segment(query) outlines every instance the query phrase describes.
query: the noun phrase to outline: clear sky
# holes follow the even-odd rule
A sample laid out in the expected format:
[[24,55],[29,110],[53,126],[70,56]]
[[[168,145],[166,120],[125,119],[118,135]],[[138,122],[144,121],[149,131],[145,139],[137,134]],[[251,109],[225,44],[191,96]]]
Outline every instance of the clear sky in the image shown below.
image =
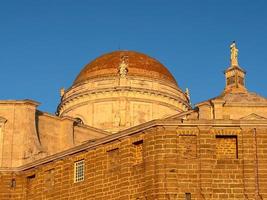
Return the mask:
[[140,51],[155,58],[164,64],[174,75],[179,85],[184,90],[187,86],[191,93],[192,102],[196,103],[218,95],[222,92],[225,85],[223,71],[229,64],[229,46],[232,40],[236,40],[239,51],[239,63],[247,72],[247,78],[246,85],[250,90],[267,97],[267,0],[261,0],[161,0],[10,0],[0,0],[0,82],[1,88],[0,99],[31,99],[41,102],[40,110],[54,113],[60,99],[59,92],[61,87],[68,88],[85,64],[104,53],[120,49]]

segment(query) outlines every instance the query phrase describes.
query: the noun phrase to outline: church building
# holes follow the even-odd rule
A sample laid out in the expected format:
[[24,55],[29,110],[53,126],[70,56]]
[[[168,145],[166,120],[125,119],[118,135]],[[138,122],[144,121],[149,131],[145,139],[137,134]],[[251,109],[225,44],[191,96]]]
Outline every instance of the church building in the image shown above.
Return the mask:
[[225,88],[218,96],[199,103],[193,107],[190,102],[189,90],[183,91],[167,68],[155,59],[136,51],[116,51],[102,55],[85,66],[78,75],[70,88],[60,90],[61,100],[54,115],[38,110],[39,103],[33,100],[0,100],[0,200],[262,200],[267,199],[267,99],[247,89],[245,84],[246,72],[238,63],[238,50],[234,41],[230,47],[230,64],[225,70]]

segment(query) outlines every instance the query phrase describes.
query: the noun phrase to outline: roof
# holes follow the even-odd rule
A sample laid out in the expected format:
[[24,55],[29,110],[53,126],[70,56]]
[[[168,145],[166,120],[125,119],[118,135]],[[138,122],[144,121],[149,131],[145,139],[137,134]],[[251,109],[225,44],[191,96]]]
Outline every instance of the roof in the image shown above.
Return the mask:
[[243,92],[225,92],[218,96],[199,103],[195,105],[198,107],[198,105],[208,102],[216,100],[220,100],[225,102],[226,103],[230,103],[246,105],[261,106],[262,104],[266,105],[267,104],[267,100],[266,98],[261,96],[256,93],[247,91]]
[[121,64],[122,57],[127,57],[127,76],[139,76],[157,79],[160,79],[164,81],[168,81],[173,83],[173,84],[177,85],[175,78],[172,75],[165,66],[155,59],[148,56],[142,53],[137,52],[133,51],[116,51],[109,53],[105,54],[97,58],[85,66],[80,73],[76,78],[73,84],[78,84],[92,78],[107,76],[118,76],[119,65]]
[[217,99],[225,100],[226,102],[247,103],[253,103],[251,102],[260,103],[267,103],[267,99],[253,92],[245,92],[241,93],[225,93],[221,95],[216,98]]

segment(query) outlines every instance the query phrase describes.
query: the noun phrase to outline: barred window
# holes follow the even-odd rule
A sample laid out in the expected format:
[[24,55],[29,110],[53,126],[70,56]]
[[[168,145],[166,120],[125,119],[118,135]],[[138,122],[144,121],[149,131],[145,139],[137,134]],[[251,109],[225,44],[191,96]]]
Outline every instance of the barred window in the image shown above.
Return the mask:
[[74,181],[75,183],[78,182],[84,181],[84,160],[81,160],[74,163]]

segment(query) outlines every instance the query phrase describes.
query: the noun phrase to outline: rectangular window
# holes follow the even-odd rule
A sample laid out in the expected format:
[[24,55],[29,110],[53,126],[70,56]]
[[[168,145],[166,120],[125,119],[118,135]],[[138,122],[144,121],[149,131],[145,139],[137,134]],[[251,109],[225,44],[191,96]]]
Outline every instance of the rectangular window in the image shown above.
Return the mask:
[[27,175],[27,180],[28,182],[32,182],[35,178],[35,174],[33,174],[28,176]]
[[36,184],[37,184],[35,179],[36,177],[36,175],[34,174],[32,174],[28,176],[27,175],[26,191],[26,199],[33,199],[35,195],[35,190]]
[[114,149],[110,150],[106,153],[108,153],[108,169],[111,170],[116,170],[119,166],[120,161],[119,148]]
[[216,135],[216,155],[217,159],[237,159],[238,157],[238,145],[237,136],[235,135]]
[[234,76],[227,78],[227,85],[230,85],[235,83],[235,76]]
[[133,143],[134,147],[134,155],[135,157],[134,156],[135,162],[134,160],[135,164],[139,164],[143,163],[143,140],[141,140]]
[[244,85],[244,78],[240,77],[238,77],[238,80],[239,84]]
[[84,164],[84,160],[81,160],[74,163],[74,181],[75,183],[79,182],[84,181],[84,175],[85,169],[84,171],[85,166]]
[[11,188],[15,188],[16,186],[16,180],[17,179],[13,178],[11,180]]
[[50,169],[45,172],[44,179],[44,184],[45,188],[43,188],[47,191],[52,190],[55,184],[54,176],[55,170],[53,167],[52,169]]
[[195,135],[180,135],[179,138],[179,148],[181,153],[181,157],[184,159],[195,159],[197,156],[197,136]]
[[185,193],[185,200],[191,200],[191,193]]

